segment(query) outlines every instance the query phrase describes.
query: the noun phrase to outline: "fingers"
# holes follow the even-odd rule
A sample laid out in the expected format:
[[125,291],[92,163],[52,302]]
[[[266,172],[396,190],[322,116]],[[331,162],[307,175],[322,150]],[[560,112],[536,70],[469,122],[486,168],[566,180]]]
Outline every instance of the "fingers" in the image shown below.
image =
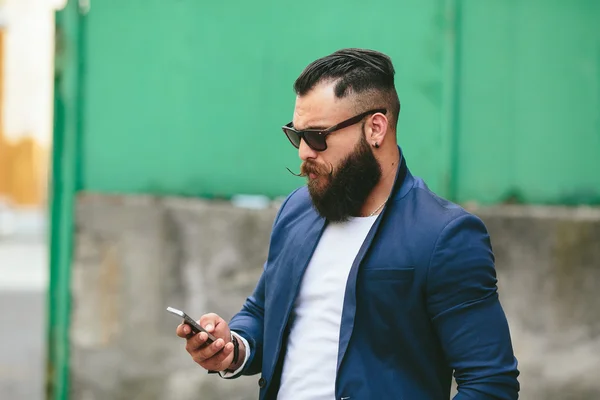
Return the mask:
[[214,343],[208,344],[207,342],[206,346],[203,346],[206,341],[207,333],[202,333],[195,336],[190,342],[194,342],[199,345],[194,349],[192,349],[192,356],[204,360],[208,359],[212,357],[220,351],[221,351],[225,344],[224,339],[217,339]]
[[177,326],[176,332],[177,336],[181,337],[182,338],[187,338],[190,333],[191,333],[191,329],[189,325],[182,323],[181,324]]
[[186,339],[186,349],[196,363],[209,370],[222,371],[228,368],[231,364],[233,360],[233,345],[230,341],[231,334],[227,322],[213,312],[202,316],[198,322],[201,326],[217,338],[215,342],[211,343],[207,342],[208,336],[204,331],[197,334],[193,334],[190,326],[184,323],[177,326],[176,332],[177,336]]
[[189,353],[193,355],[197,352],[202,348],[204,349],[210,345],[215,346],[216,342],[211,344],[207,342],[208,340],[208,336],[204,331],[194,335],[187,335],[186,349]]
[[[225,338],[230,336],[228,324],[220,317],[217,314],[211,313],[202,316],[198,322],[202,327],[215,336]],[[176,331],[176,335],[182,338],[187,338],[192,332],[190,326],[184,323],[182,323],[177,327]]]
[[220,371],[226,370],[231,364],[233,360],[233,343],[228,343],[223,348],[223,339],[218,339],[217,341],[209,346],[198,351],[196,355],[192,355],[193,360],[207,370]]

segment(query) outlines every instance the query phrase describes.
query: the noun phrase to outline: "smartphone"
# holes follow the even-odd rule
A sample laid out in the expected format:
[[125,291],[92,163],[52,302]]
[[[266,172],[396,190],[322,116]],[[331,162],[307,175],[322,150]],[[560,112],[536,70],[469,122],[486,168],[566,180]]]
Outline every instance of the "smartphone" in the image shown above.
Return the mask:
[[211,343],[217,340],[216,338],[199,325],[197,322],[190,317],[184,312],[180,310],[170,307],[166,310],[182,318],[184,322],[190,326],[193,333],[196,334],[200,332],[205,332],[208,336],[207,343]]

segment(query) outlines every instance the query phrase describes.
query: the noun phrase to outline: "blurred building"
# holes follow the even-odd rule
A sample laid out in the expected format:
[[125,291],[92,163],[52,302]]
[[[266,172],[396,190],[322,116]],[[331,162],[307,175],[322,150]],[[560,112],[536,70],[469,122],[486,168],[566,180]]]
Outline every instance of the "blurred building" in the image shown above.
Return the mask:
[[65,2],[61,0],[2,0],[0,4],[0,235],[24,229],[41,229],[46,207],[49,158],[52,133],[54,54],[54,11]]
[[[0,305],[0,318],[4,322],[0,335],[0,399],[43,399],[45,372],[46,302],[49,267],[45,232],[48,197],[49,160],[52,147],[55,9],[63,5],[61,0],[0,0]],[[13,307],[18,304],[18,311]]]

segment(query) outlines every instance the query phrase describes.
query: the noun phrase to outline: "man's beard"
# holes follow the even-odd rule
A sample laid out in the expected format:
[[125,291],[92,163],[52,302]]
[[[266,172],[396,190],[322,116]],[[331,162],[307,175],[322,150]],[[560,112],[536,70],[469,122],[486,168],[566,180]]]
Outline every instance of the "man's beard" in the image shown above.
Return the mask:
[[381,168],[363,134],[359,142],[351,154],[342,161],[335,171],[332,165],[328,171],[323,167],[309,161],[302,164],[301,169],[301,176],[308,176],[311,172],[318,176],[314,179],[309,179],[308,188],[315,209],[322,217],[334,222],[346,221],[353,216],[358,216],[368,196],[381,178]]

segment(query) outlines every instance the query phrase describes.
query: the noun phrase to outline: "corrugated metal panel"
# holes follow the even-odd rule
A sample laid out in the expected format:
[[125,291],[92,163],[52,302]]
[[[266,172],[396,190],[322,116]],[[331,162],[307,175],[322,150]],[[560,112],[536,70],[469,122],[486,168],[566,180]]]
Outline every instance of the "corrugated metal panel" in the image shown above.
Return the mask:
[[216,196],[227,196],[238,193],[265,194],[271,196],[284,195],[303,182],[287,173],[286,167],[298,168],[299,158],[279,128],[291,119],[295,97],[292,88],[293,81],[309,62],[342,47],[372,47],[389,53],[396,63],[398,88],[402,103],[399,134],[411,166],[427,177],[432,187],[442,191],[447,173],[447,138],[442,119],[445,93],[446,43],[449,37],[444,2],[436,0],[412,0],[406,1],[378,0],[365,7],[363,0],[323,2],[318,0],[295,3],[238,1],[228,4],[192,1],[162,2],[105,0],[92,3],[87,19],[85,93],[82,185],[85,190],[128,193],[137,192]]
[[[139,192],[225,197],[239,192],[283,196],[302,182],[290,176],[284,167],[298,166],[298,157],[278,128],[290,118],[294,99],[290,86],[303,67],[315,58],[345,46],[375,47],[391,54],[398,69],[397,82],[402,103],[399,138],[414,172],[425,178],[433,189],[458,201],[498,202],[513,199],[544,203],[600,202],[598,170],[600,93],[598,36],[599,2],[584,0],[574,2],[510,1],[379,1],[370,8],[390,11],[365,13],[362,1],[323,5],[315,0],[301,6],[241,2],[225,14],[221,5],[182,1],[176,3],[133,1],[125,3],[113,1],[94,2],[87,17],[85,99],[80,180],[84,190],[129,193]],[[459,6],[458,20],[465,25],[455,36],[453,18],[454,4]],[[281,16],[304,22],[302,30]],[[342,8],[344,23],[330,23],[339,19]]]
[[506,201],[522,201],[528,203],[555,203],[559,204],[600,203],[600,2],[595,0],[559,1],[555,0],[503,1],[468,0],[463,2],[461,15],[462,19],[459,86],[458,142],[456,183],[458,200],[491,203]]

